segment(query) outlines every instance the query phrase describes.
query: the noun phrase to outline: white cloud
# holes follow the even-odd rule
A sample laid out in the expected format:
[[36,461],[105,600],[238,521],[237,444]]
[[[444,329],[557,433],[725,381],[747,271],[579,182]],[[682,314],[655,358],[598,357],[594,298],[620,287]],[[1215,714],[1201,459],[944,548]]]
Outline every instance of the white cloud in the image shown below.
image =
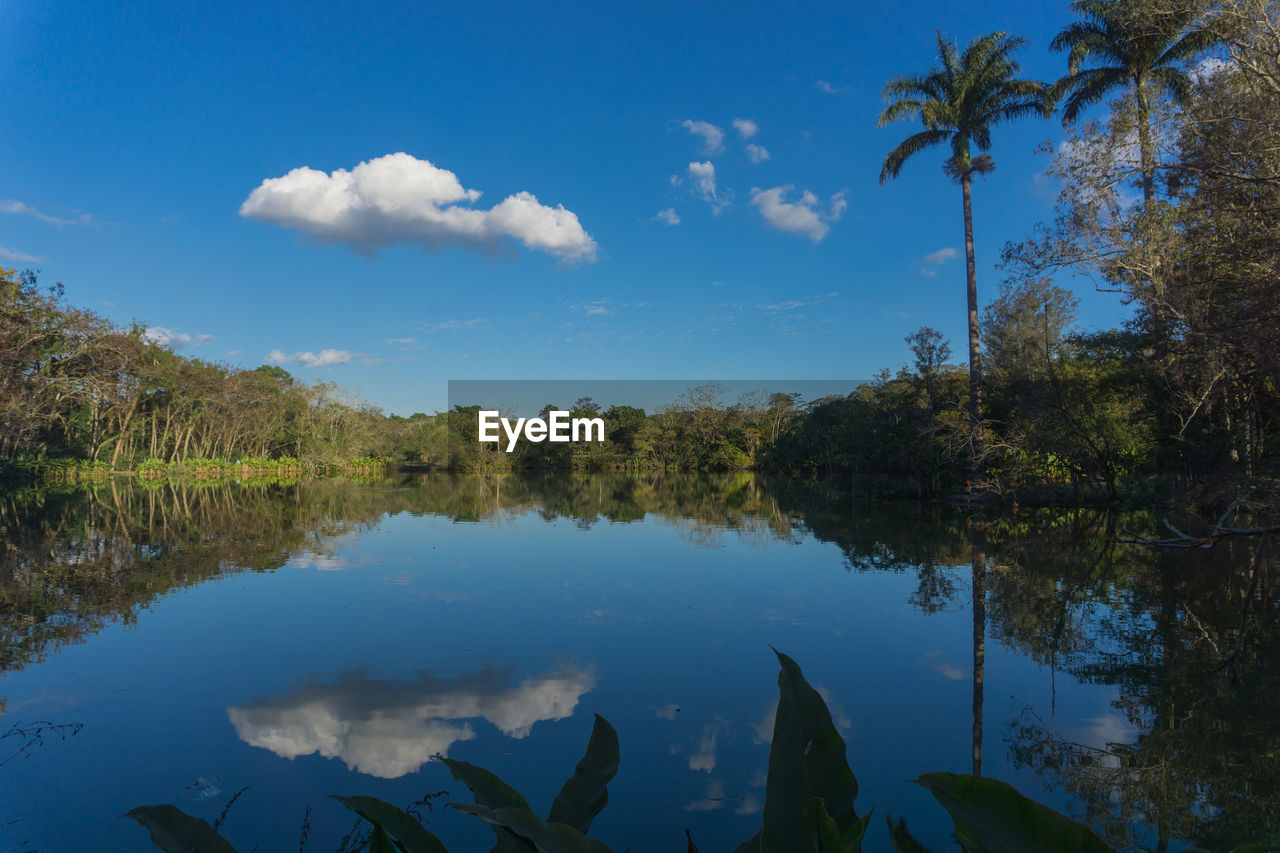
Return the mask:
[[582,695],[595,687],[595,675],[588,669],[564,668],[503,688],[497,673],[487,672],[447,679],[423,677],[412,683],[374,679],[361,672],[348,674],[339,684],[310,684],[290,694],[226,710],[241,740],[289,759],[314,753],[341,760],[351,769],[380,778],[397,778],[416,771],[436,754],[446,755],[454,743],[474,739],[475,733],[468,719],[484,718],[511,739],[526,738],[537,721],[564,719],[572,715]]
[[713,213],[717,214],[729,204],[728,200],[721,197],[718,191],[714,165],[709,161],[702,162],[691,162],[688,167],[688,175],[695,195],[712,205]]
[[817,80],[815,84],[817,88],[824,92],[824,93],[833,95],[843,93],[846,89],[846,87],[836,87],[826,80]]
[[804,235],[816,243],[821,242],[830,231],[830,224],[839,220],[847,208],[843,191],[832,196],[827,211],[821,210],[820,201],[812,192],[805,190],[797,202],[788,202],[783,199],[794,189],[794,185],[784,185],[765,190],[753,188],[751,192],[751,204],[757,207],[768,224],[778,230]]
[[473,318],[466,320],[451,319],[435,323],[422,322],[414,324],[414,328],[418,331],[429,334],[445,331],[463,331],[487,324],[487,318]]
[[958,257],[959,253],[956,248],[947,247],[928,254],[921,259],[921,263],[928,265],[937,265]]
[[0,201],[0,212],[19,215],[27,215],[58,228],[62,228],[70,225],[91,226],[96,224],[96,218],[91,214],[76,213],[73,218],[67,218],[50,215],[20,201],[11,199]]
[[936,277],[937,273],[933,268],[958,257],[959,253],[957,249],[950,247],[946,247],[926,255],[920,259],[920,273],[927,277]]
[[227,357],[232,357],[239,356],[245,354],[245,350],[241,349],[232,349],[227,352]]
[[488,210],[468,206],[480,197],[480,191],[464,188],[454,173],[402,152],[364,161],[351,170],[339,169],[329,174],[307,167],[296,168],[282,177],[265,179],[248,197],[238,212],[244,217],[303,231],[321,241],[344,243],[361,252],[396,244],[419,244],[430,250],[452,247],[494,250],[505,237],[517,240],[529,248],[545,251],[567,262],[594,261],[599,247],[582,227],[576,214],[561,206],[547,207],[529,192],[517,192]]
[[146,329],[142,336],[144,340],[161,346],[176,349],[188,347],[200,347],[210,342],[214,337],[209,334],[199,334],[193,335],[165,327],[155,326]]
[[674,208],[668,208],[659,212],[651,219],[654,221],[660,221],[669,226],[674,226],[680,224],[681,220]]
[[1207,56],[1194,64],[1190,70],[1193,77],[1199,82],[1204,83],[1218,73],[1228,68],[1233,64],[1231,59],[1218,56]]
[[719,737],[723,734],[728,734],[730,730],[729,723],[717,716],[712,723],[704,725],[697,740],[692,746],[688,760],[689,769],[695,771],[705,771],[709,773],[715,769],[717,762],[716,754]]
[[759,128],[756,122],[749,119],[735,118],[733,121],[733,126],[740,134],[744,140],[752,138],[758,132]]
[[267,354],[264,360],[268,363],[280,365],[291,363],[300,363],[308,367],[314,368],[348,363],[358,356],[352,351],[326,348],[317,353],[305,351],[288,354],[278,349],[274,349]]
[[702,138],[704,147],[704,153],[708,155],[715,155],[720,153],[724,150],[723,141],[725,133],[722,129],[705,121],[686,120],[681,124],[692,134]]
[[0,247],[0,257],[7,260],[22,263],[39,263],[44,261],[44,257],[30,255],[3,247]]
[[770,152],[762,146],[753,143],[747,145],[745,148],[746,153],[753,164],[758,164],[771,158]]

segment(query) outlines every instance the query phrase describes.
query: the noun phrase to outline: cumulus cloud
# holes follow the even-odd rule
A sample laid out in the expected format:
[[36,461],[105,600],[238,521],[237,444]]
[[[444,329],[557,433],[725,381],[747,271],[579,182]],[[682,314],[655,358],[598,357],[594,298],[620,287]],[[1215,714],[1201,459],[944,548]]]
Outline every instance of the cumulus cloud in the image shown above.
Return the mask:
[[681,220],[674,208],[668,208],[659,212],[651,219],[662,222],[669,226],[674,226],[680,224]]
[[39,256],[34,256],[10,249],[4,247],[0,247],[0,257],[7,260],[22,263],[38,263],[43,262],[44,258]]
[[758,164],[771,158],[770,152],[762,146],[753,143],[746,145],[745,150],[748,157],[753,164]]
[[397,244],[418,244],[431,250],[454,247],[476,250],[493,250],[505,238],[515,239],[529,248],[544,251],[568,262],[594,261],[599,247],[579,222],[577,215],[561,206],[554,208],[541,204],[533,194],[520,191],[487,210],[469,206],[480,198],[480,191],[464,188],[454,173],[402,152],[364,161],[351,170],[339,169],[329,174],[307,167],[296,168],[281,177],[265,179],[246,199],[239,211],[243,217],[302,231],[323,242],[340,242],[362,252]]
[[728,200],[722,197],[718,190],[714,165],[709,161],[702,162],[691,162],[688,167],[688,175],[694,195],[711,204],[714,213],[718,214],[721,210],[729,204]]
[[722,129],[706,121],[685,120],[682,125],[692,134],[703,139],[704,153],[708,155],[715,155],[720,153],[724,150],[723,141],[725,133]]
[[824,93],[833,95],[842,93],[845,89],[845,87],[836,87],[826,80],[817,80],[815,84],[817,88],[824,92]]
[[336,684],[311,683],[289,694],[227,709],[229,719],[242,741],[289,759],[311,754],[342,760],[348,768],[379,778],[397,778],[416,771],[436,754],[446,755],[453,744],[477,736],[469,720],[485,719],[507,736],[518,740],[527,736],[536,722],[570,718],[582,696],[596,686],[592,670],[565,667],[539,676],[526,678],[514,686],[504,686],[509,674],[492,669],[451,678],[421,677],[412,681],[377,680],[361,670],[347,674]]
[[43,212],[38,209],[17,200],[11,199],[7,200],[0,200],[0,212],[18,215],[26,215],[59,228],[78,225],[83,226],[96,225],[96,218],[91,214],[76,213],[70,218],[55,216]]
[[318,353],[307,351],[297,352],[289,354],[279,349],[273,349],[264,357],[267,363],[280,365],[292,363],[300,363],[307,367],[315,368],[338,364],[346,364],[359,356],[351,351],[329,348],[324,348]]
[[744,140],[752,138],[758,132],[759,128],[756,122],[750,119],[736,118],[733,121],[733,126],[739,133]]
[[827,210],[822,210],[820,200],[812,192],[805,190],[797,201],[789,202],[784,199],[794,189],[794,185],[784,185],[765,190],[753,188],[751,192],[751,204],[757,207],[768,224],[775,229],[806,236],[816,243],[821,242],[830,231],[830,224],[839,220],[848,207],[842,191],[832,196]]
[[920,259],[920,273],[928,277],[936,277],[937,273],[933,268],[958,257],[959,253],[957,249],[950,247],[946,247],[926,255]]
[[142,336],[144,340],[157,345],[174,349],[181,349],[187,347],[198,347],[209,343],[214,337],[209,334],[198,334],[194,335],[159,326],[154,326],[146,329]]

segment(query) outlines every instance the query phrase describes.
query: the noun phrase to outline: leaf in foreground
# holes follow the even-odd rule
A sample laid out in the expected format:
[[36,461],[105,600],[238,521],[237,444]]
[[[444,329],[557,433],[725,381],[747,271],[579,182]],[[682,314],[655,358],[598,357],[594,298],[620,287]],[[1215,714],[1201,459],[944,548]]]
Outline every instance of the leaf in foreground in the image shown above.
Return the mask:
[[607,784],[617,773],[620,761],[620,751],[616,729],[597,713],[585,754],[577,764],[573,775],[564,785],[552,805],[548,817],[548,821],[566,824],[585,834],[608,802]]
[[529,843],[540,853],[613,853],[603,842],[589,838],[573,827],[559,823],[543,821],[528,809],[512,807],[491,809],[485,806],[451,802],[448,805],[458,810],[475,816],[496,828],[500,828]]
[[915,781],[928,789],[953,818],[956,838],[969,853],[1020,853],[1031,849],[1045,853],[1110,853],[1110,848],[1087,827],[1050,808],[1025,797],[1007,783],[983,777],[940,772],[924,774]]
[[149,830],[152,844],[168,853],[235,853],[234,847],[214,830],[212,826],[204,820],[186,814],[175,806],[166,804],[162,805],[136,807],[121,817],[132,818]]
[[331,795],[334,799],[369,822],[403,853],[447,853],[447,849],[439,839],[424,828],[418,820],[395,806],[373,797]]

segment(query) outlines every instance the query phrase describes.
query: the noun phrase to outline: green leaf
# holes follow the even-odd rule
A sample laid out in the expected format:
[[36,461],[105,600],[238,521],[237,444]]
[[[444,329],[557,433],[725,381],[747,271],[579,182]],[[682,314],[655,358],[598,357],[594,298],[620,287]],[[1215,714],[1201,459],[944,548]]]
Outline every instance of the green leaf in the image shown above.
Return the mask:
[[908,830],[905,819],[901,818],[895,823],[891,816],[886,818],[892,846],[897,853],[932,853],[932,851],[915,839]]
[[585,835],[573,827],[560,823],[543,821],[527,808],[504,807],[493,809],[484,806],[450,802],[448,806],[480,818],[495,828],[500,828],[529,843],[539,853],[613,853],[606,845]]
[[547,821],[564,823],[586,834],[594,820],[608,803],[607,783],[616,775],[620,761],[620,751],[616,729],[597,713],[585,754],[577,764],[573,775],[564,785],[552,805]]
[[382,826],[375,823],[366,847],[366,853],[396,853],[395,849]]
[[233,846],[218,834],[209,823],[201,819],[188,815],[173,805],[138,806],[122,816],[132,818],[150,831],[150,839],[153,845],[169,853],[235,853]]
[[[473,793],[476,805],[490,809],[511,808],[529,810],[529,806],[522,796],[493,773],[468,762],[445,758],[441,758],[455,779],[465,784]],[[528,853],[532,845],[500,825],[491,823],[491,827],[497,840],[496,849],[499,853]]]
[[[375,826],[375,835],[381,833],[403,853],[447,853],[447,849],[440,840],[424,828],[417,819],[396,807],[376,798],[364,796],[346,797],[334,795],[331,797]],[[388,842],[386,849],[392,850]]]
[[928,773],[915,780],[930,791],[953,818],[956,838],[969,853],[1016,853],[1035,849],[1041,853],[1107,853],[1111,849],[1088,828],[1052,809],[1025,797],[1007,783],[977,776],[946,773]]
[[847,853],[850,849],[843,838],[839,827],[829,815],[822,799],[814,797],[807,803],[802,819],[810,834],[809,844],[805,849],[817,853]]
[[779,677],[779,698],[770,755],[760,846],[761,853],[787,853],[802,848],[810,836],[803,817],[809,801],[815,797],[823,799],[829,818],[833,820],[849,850],[858,851],[869,822],[855,814],[854,803],[858,790],[857,781],[846,760],[844,741],[834,726],[824,700],[805,679],[798,665],[791,658],[775,650],[781,666]]

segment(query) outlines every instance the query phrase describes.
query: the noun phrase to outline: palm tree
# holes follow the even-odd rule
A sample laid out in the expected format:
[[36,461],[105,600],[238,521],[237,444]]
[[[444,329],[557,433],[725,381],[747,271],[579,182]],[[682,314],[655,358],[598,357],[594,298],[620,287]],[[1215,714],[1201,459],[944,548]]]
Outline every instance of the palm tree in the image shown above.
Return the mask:
[[[1193,0],[1077,0],[1069,6],[1080,19],[1060,32],[1050,43],[1053,51],[1068,50],[1068,75],[1052,86],[1051,99],[1056,102],[1065,96],[1062,113],[1064,125],[1075,121],[1083,110],[1114,91],[1128,89],[1134,94],[1145,209],[1149,209],[1154,198],[1155,155],[1151,123],[1152,92],[1163,90],[1175,104],[1184,107],[1189,103],[1193,86],[1185,64],[1218,42],[1219,37],[1206,28],[1197,27],[1198,4]],[[1097,67],[1083,68],[1085,61],[1090,61]]]
[[900,75],[887,82],[882,95],[890,102],[879,117],[878,125],[920,117],[925,129],[905,139],[884,158],[880,182],[897,177],[906,161],[921,151],[948,142],[952,154],[944,161],[944,172],[962,186],[967,283],[969,350],[971,475],[981,477],[983,451],[981,425],[980,376],[980,344],[971,202],[972,176],[991,173],[995,166],[991,156],[982,152],[990,150],[992,128],[1003,122],[1046,110],[1047,89],[1042,83],[1016,78],[1020,68],[1011,56],[1026,40],[999,31],[973,40],[962,52],[938,32],[936,41],[941,68],[933,68],[923,75]]

